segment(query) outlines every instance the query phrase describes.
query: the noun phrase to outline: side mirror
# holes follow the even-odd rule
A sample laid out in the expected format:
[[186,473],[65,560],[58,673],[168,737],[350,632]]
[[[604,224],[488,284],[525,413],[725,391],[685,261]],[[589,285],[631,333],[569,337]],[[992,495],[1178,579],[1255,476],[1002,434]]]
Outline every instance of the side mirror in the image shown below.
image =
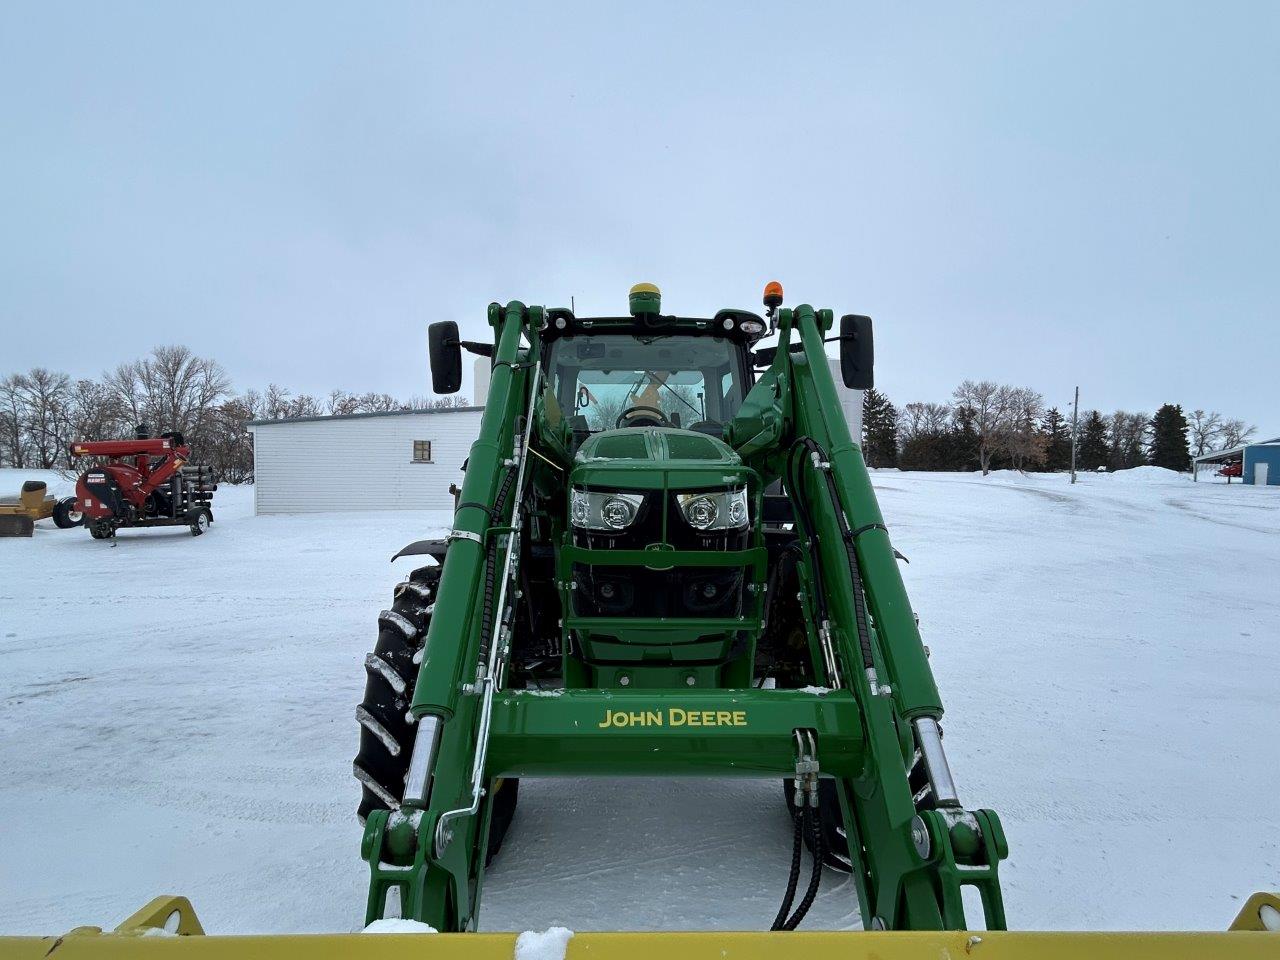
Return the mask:
[[439,321],[429,325],[428,332],[430,365],[433,391],[440,394],[454,394],[460,389],[462,378],[462,361],[458,325],[453,321]]
[[870,317],[859,315],[846,315],[841,318],[840,345],[841,378],[847,388],[865,390],[873,387],[874,350],[872,321]]

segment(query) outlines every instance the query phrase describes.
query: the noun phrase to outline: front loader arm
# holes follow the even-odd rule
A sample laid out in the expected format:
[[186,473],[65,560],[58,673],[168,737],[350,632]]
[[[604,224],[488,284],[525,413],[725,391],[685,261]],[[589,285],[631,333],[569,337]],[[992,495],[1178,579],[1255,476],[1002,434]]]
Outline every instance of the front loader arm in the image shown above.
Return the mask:
[[[780,347],[768,376],[786,389],[774,405],[772,420],[785,422],[781,456],[767,451],[771,472],[782,476],[794,503],[802,546],[801,583],[817,673],[831,686],[852,690],[860,704],[866,733],[865,766],[860,776],[837,784],[866,926],[893,929],[964,929],[966,924],[959,888],[967,883],[980,889],[988,929],[1004,928],[1005,923],[996,865],[1007,853],[998,817],[992,811],[966,811],[960,804],[942,751],[939,726],[942,705],[865,463],[842,415],[822,340],[832,325],[832,312],[804,306],[780,312]],[[738,441],[771,418],[750,409],[751,396],[743,407],[750,420],[734,422]],[[757,393],[757,405],[768,398]]]
[[403,802],[398,811],[373,811],[367,820],[362,853],[372,872],[366,922],[383,917],[391,889],[399,891],[402,917],[425,922],[442,931],[474,929],[485,858],[490,792],[486,783],[476,792],[473,778],[483,753],[489,696],[502,679],[502,666],[494,667],[494,647],[503,643],[504,613],[494,571],[505,572],[507,551],[518,551],[513,534],[519,525],[517,500],[529,406],[532,349],[521,348],[522,333],[535,342],[543,310],[513,301],[504,308],[493,303],[488,314],[496,337],[493,370],[478,439],[472,444],[411,707],[417,726]]

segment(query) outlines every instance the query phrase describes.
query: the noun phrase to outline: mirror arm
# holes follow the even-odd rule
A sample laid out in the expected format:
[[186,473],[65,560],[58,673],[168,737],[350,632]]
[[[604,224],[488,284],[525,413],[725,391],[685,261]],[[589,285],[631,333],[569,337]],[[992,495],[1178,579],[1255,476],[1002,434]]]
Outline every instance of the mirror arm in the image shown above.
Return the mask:
[[492,358],[494,351],[493,344],[489,343],[460,340],[458,343],[461,348],[474,355]]

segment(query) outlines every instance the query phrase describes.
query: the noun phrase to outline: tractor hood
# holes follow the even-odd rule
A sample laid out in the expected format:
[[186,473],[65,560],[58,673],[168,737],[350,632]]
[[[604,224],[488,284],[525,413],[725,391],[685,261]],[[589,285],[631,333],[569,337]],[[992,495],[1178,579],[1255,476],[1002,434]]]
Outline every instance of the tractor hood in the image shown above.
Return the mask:
[[582,444],[575,457],[573,479],[575,483],[619,489],[708,488],[740,483],[751,471],[743,466],[739,455],[720,439],[703,433],[675,428],[655,427],[630,427],[594,434]]

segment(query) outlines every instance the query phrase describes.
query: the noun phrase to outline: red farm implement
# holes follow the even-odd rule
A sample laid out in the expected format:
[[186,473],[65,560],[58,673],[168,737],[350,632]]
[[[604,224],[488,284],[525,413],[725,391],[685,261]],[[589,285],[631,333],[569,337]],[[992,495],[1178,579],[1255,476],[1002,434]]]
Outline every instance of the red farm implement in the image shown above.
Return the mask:
[[153,438],[145,427],[139,426],[135,439],[78,442],[71,445],[72,455],[102,458],[103,462],[85,471],[77,480],[76,495],[85,523],[94,539],[110,539],[120,527],[188,526],[194,536],[206,531],[213,520],[210,502],[216,489],[211,467],[189,464],[190,450],[180,432],[169,432]]

